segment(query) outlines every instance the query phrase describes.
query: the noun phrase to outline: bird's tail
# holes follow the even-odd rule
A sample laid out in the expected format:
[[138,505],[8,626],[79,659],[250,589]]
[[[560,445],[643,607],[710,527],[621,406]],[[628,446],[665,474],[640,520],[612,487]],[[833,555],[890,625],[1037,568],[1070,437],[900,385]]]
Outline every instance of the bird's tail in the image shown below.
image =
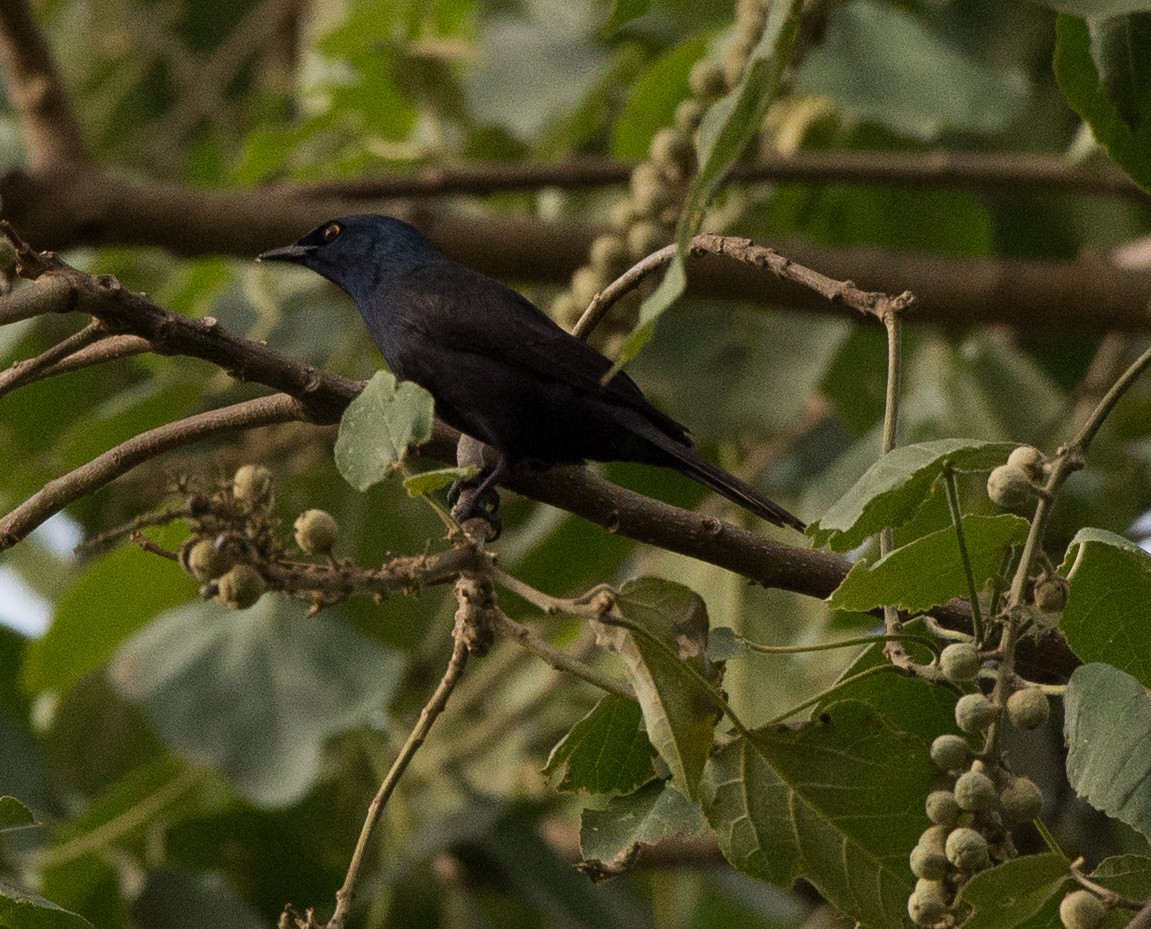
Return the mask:
[[692,446],[679,443],[661,434],[653,444],[675,461],[667,464],[751,512],[774,524],[803,532],[807,527],[801,520],[745,483],[702,456]]

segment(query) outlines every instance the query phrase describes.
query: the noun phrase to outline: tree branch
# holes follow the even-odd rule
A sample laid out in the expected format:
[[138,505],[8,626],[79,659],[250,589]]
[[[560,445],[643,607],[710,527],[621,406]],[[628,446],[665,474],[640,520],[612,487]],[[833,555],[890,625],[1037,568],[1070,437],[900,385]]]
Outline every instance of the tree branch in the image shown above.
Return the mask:
[[27,0],[5,0],[0,5],[0,64],[8,96],[14,105],[20,118],[29,165],[34,169],[84,160],[86,156],[82,134],[47,43],[35,23],[33,12]]

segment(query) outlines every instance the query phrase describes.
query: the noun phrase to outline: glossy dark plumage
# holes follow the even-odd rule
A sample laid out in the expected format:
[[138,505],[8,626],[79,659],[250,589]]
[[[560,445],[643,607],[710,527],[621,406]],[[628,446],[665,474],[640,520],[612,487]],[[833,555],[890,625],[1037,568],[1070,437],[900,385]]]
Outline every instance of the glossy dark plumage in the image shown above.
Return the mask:
[[314,270],[345,290],[354,300],[396,378],[414,381],[434,395],[437,414],[447,423],[495,448],[501,459],[487,485],[521,462],[546,465],[587,461],[633,461],[674,468],[772,523],[803,530],[803,522],[694,451],[685,427],[656,409],[627,374],[619,372],[606,386],[600,383],[612,363],[591,346],[573,337],[517,292],[440,254],[413,226],[389,217],[363,215],[338,219],[320,226],[293,245],[265,252],[260,259],[294,262]]

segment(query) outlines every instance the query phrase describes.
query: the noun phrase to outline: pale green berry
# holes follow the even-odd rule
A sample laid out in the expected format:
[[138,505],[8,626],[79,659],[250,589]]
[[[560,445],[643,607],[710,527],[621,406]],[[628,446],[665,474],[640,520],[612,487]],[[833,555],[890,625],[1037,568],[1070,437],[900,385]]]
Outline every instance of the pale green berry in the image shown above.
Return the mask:
[[1038,449],[1030,446],[1020,446],[1012,451],[1007,460],[1007,465],[1021,469],[1033,480],[1038,479],[1042,476],[1045,457]]
[[1061,921],[1066,929],[1098,929],[1106,916],[1106,908],[1100,899],[1090,891],[1082,889],[1067,894],[1060,903],[1059,912]]
[[1006,822],[1011,825],[1031,821],[1040,815],[1043,805],[1043,796],[1038,786],[1027,777],[1014,777],[1000,794],[1000,802]]
[[727,85],[722,66],[707,58],[699,60],[692,68],[689,75],[689,85],[693,95],[705,100],[715,99],[725,94],[727,90]]
[[975,679],[982,664],[977,647],[970,643],[953,643],[943,649],[940,656],[940,667],[945,677],[954,682],[962,683],[971,681]]
[[339,535],[339,528],[335,519],[328,512],[318,509],[310,509],[300,515],[294,523],[294,533],[297,544],[304,552],[314,555],[326,555],[330,553]]
[[1007,702],[1006,707],[1008,719],[1015,728],[1022,730],[1032,730],[1040,728],[1047,723],[1049,716],[1049,700],[1039,687],[1026,687],[1012,693]]
[[996,717],[998,711],[982,693],[964,695],[958,700],[955,709],[955,716],[958,727],[963,731],[972,734],[985,731]]
[[973,812],[990,809],[997,802],[997,794],[993,781],[984,773],[977,771],[969,771],[964,773],[957,779],[955,787],[955,800],[959,808],[966,811]]
[[182,551],[184,568],[197,580],[206,581],[218,578],[232,567],[235,559],[228,553],[218,549],[212,539],[199,539]]
[[221,602],[234,609],[246,609],[254,605],[266,591],[266,582],[260,573],[248,563],[236,564],[218,580],[218,596]]
[[979,832],[967,827],[960,827],[949,834],[945,847],[946,856],[953,865],[963,871],[973,871],[980,870],[988,864],[989,849],[987,841]]
[[265,466],[248,464],[239,468],[233,477],[232,490],[235,498],[250,505],[254,505],[270,502],[273,479],[271,472]]
[[908,901],[908,914],[916,925],[927,927],[939,922],[948,912],[946,887],[941,881],[919,879]]
[[953,826],[957,823],[960,813],[960,807],[953,792],[948,790],[938,790],[932,792],[927,796],[925,806],[927,816],[932,823],[945,826]]
[[948,863],[942,848],[933,847],[920,843],[915,846],[910,855],[909,862],[911,870],[916,877],[936,880],[944,877],[947,872]]
[[1036,607],[1044,613],[1055,614],[1062,612],[1067,604],[1070,590],[1068,581],[1063,577],[1057,575],[1043,577],[1036,583],[1034,591],[1034,600]]
[[944,734],[934,740],[930,748],[930,755],[933,762],[942,770],[951,771],[966,767],[971,757],[971,747],[965,738],[952,734]]
[[1021,510],[1032,502],[1034,492],[1030,478],[1027,473],[1020,468],[1012,465],[1001,465],[991,471],[988,479],[987,490],[989,498],[996,506],[1009,511]]

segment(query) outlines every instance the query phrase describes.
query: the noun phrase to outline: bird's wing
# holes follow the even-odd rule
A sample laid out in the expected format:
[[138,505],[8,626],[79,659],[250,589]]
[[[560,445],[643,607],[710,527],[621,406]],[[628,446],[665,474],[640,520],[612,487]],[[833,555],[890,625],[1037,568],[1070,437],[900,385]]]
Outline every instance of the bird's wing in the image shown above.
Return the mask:
[[526,298],[496,280],[454,263],[428,265],[404,276],[404,295],[410,315],[408,322],[435,343],[454,350],[471,352],[495,359],[544,379],[566,382],[593,395],[605,396],[638,412],[671,437],[682,442],[689,442],[685,427],[653,406],[628,374],[621,372],[605,385],[600,382],[613,363],[589,345],[566,332]]

